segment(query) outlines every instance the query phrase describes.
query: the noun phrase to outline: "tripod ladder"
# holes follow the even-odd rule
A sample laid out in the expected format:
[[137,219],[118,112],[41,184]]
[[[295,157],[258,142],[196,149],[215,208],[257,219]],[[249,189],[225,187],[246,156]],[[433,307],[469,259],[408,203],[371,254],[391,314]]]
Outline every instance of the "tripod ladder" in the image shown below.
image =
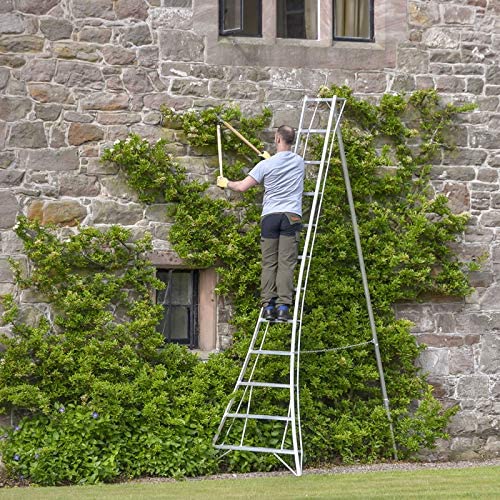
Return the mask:
[[[306,235],[301,255],[294,300],[293,317],[285,323],[265,320],[261,309],[248,350],[230,400],[227,405],[213,441],[214,447],[227,453],[232,451],[265,453],[272,454],[296,476],[302,475],[303,459],[303,444],[301,431],[299,378],[300,360],[300,341],[307,286],[330,162],[336,139],[340,153],[364,288],[385,407],[389,421],[395,454],[396,453],[390,413],[367,281],[340,127],[341,120],[345,105],[345,98],[321,98],[305,96],[303,100],[300,119],[294,151],[304,158],[306,179],[315,179],[315,191],[302,193],[304,197],[312,200],[308,222],[304,224]],[[321,156],[319,160],[311,155],[309,145],[315,143],[319,137],[322,141]],[[275,403],[272,412],[263,403],[272,391]],[[275,368],[271,375],[265,361],[273,360]],[[321,111],[326,108],[329,112],[326,116]]]

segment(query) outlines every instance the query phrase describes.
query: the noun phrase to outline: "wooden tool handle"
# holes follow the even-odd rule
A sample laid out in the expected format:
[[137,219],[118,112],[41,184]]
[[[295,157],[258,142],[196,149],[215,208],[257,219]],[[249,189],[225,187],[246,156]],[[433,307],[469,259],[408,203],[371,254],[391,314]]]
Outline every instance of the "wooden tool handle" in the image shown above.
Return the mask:
[[241,140],[260,156],[262,154],[261,150],[260,152],[256,146],[255,146],[250,142],[229,123],[223,120],[221,120],[222,124],[230,130]]
[[219,123],[217,126],[217,139],[218,155],[220,174],[220,176],[223,176],[222,154],[221,133],[221,129]]

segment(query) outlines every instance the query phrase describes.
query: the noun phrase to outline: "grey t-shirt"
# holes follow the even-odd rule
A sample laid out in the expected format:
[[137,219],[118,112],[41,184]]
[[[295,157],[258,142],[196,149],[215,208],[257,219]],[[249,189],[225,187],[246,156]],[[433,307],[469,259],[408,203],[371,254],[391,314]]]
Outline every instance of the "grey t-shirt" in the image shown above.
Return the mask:
[[282,151],[269,158],[258,163],[248,174],[259,183],[264,185],[265,190],[263,204],[262,217],[271,213],[290,212],[302,216],[302,202],[304,171],[304,161],[300,156],[290,151]]

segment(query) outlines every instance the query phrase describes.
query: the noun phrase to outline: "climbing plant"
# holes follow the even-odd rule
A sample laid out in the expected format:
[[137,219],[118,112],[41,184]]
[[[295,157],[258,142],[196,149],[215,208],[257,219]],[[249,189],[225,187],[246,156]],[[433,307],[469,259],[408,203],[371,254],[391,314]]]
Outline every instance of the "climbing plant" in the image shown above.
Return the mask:
[[[260,188],[229,197],[210,182],[193,181],[169,153],[166,141],[151,144],[134,134],[105,151],[102,160],[117,163],[144,203],[165,203],[174,222],[169,238],[179,256],[196,267],[215,267],[220,277],[218,292],[232,299],[235,334],[233,347],[203,363],[181,346],[165,346],[155,328],[159,313],[150,291],[161,286],[144,254],[152,248],[148,238],[133,242],[129,232],[117,227],[105,232],[85,227],[65,239],[54,229],[22,218],[16,230],[31,264],[29,275],[17,264],[16,275],[20,287],[35,289],[50,305],[50,314],[25,320],[12,297],[3,298],[4,322],[12,325],[12,335],[1,338],[7,349],[0,354],[0,407],[22,419],[0,444],[8,471],[42,484],[102,481],[121,476],[156,475],[179,476],[212,472],[220,468],[245,471],[277,466],[273,457],[235,452],[218,461],[210,442],[247,347],[258,312]],[[442,105],[434,91],[419,91],[410,96],[384,95],[376,105],[355,97],[347,87],[320,88],[320,96],[339,95],[347,100],[342,129],[364,251],[399,452],[404,459],[446,435],[444,430],[453,409],[444,411],[414,363],[421,349],[410,332],[411,322],[395,317],[394,306],[398,301],[417,300],[430,294],[464,296],[470,292],[465,265],[454,257],[450,245],[464,229],[468,217],[451,213],[445,197],[433,193],[429,178],[434,155],[447,150],[454,116],[471,108]],[[307,463],[387,459],[393,453],[382,399],[352,232],[338,156],[333,154],[307,295],[302,349],[327,351],[304,355],[301,366],[302,422]],[[180,113],[163,108],[164,124],[181,132],[197,154],[216,155],[216,126],[220,117],[230,122],[261,149],[270,118],[269,110],[248,119],[236,107],[218,107]],[[230,178],[242,178],[258,157],[231,134],[223,134],[224,172]],[[278,362],[265,365],[263,378],[280,376],[283,368]],[[273,339],[277,346],[287,340],[284,329]],[[270,408],[283,404],[270,396],[264,403]],[[263,430],[273,440],[274,431],[271,425]],[[311,145],[319,153],[322,143]]]

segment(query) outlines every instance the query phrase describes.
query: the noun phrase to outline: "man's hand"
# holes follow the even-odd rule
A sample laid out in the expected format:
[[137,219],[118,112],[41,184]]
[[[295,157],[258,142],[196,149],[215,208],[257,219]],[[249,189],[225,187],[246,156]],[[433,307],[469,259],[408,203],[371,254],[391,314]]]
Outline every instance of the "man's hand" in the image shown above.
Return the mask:
[[226,178],[222,176],[218,176],[217,179],[217,186],[224,189],[225,188],[227,188],[229,180]]
[[258,155],[260,157],[264,159],[268,159],[272,157],[271,156],[269,152],[265,151],[264,151]]

